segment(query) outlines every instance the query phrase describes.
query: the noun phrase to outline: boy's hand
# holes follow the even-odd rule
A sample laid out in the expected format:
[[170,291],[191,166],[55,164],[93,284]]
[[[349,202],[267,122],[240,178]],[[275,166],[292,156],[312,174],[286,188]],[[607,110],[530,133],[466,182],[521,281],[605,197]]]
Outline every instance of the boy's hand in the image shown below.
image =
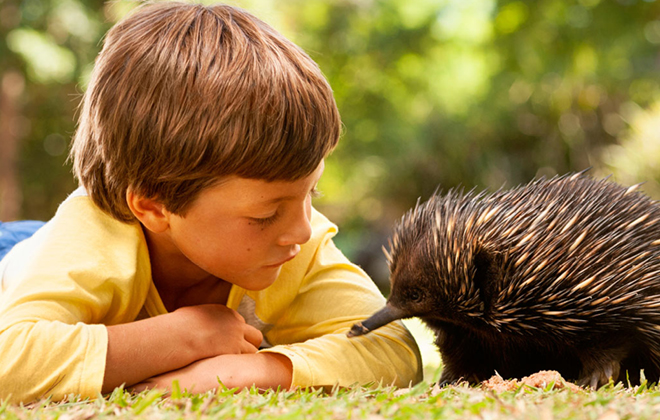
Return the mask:
[[223,354],[233,354],[256,353],[263,339],[262,333],[257,329],[245,323],[244,318],[237,312],[223,305],[217,304],[202,305],[185,307],[180,308],[170,314],[174,334],[190,335],[192,347],[194,352],[194,361]]
[[108,326],[108,346],[102,392],[108,392],[122,384],[131,385],[157,375],[181,368],[199,360],[222,355],[255,354],[263,339],[262,333],[246,323],[242,316],[235,311],[219,304],[209,304],[197,306],[183,307],[170,313],[125,324]]
[[274,353],[259,353],[255,354],[228,354],[198,361],[184,368],[153,377],[130,388],[136,391],[141,391],[154,388],[170,390],[173,381],[178,380],[181,388],[196,393],[200,393],[220,387],[218,380],[228,388],[248,388],[254,385],[261,389],[281,387],[288,390],[291,386],[292,374],[292,363],[286,356]]

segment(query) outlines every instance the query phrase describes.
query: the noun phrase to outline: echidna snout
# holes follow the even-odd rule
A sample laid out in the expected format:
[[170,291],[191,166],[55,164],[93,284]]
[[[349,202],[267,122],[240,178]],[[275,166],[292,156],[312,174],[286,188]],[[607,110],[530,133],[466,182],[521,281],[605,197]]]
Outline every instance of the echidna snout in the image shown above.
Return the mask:
[[382,308],[364,321],[354,324],[347,334],[349,337],[353,337],[363,335],[396,320],[410,316],[400,309],[388,303]]
[[[424,238],[430,230],[425,223],[418,223],[415,228],[417,233],[414,240],[407,244],[405,256],[399,255],[398,259],[406,262],[398,264],[393,261],[388,251],[384,249],[391,270],[390,281],[391,286],[390,295],[386,305],[366,320],[355,324],[348,333],[349,337],[363,335],[383,326],[395,320],[414,317],[419,317],[431,311],[433,304],[430,294],[424,291],[432,290],[435,276],[429,276],[429,264],[433,266],[433,259],[429,257]],[[395,234],[393,239],[396,243],[399,236]]]
[[[391,286],[391,292],[386,305],[364,321],[354,324],[347,335],[353,337],[366,334],[395,320],[420,316],[428,312],[426,295],[423,290],[428,288],[428,281],[422,269],[426,263],[419,258],[425,253],[420,253],[415,245],[408,248],[412,252],[408,256],[408,264],[403,264],[396,266],[390,263],[391,274],[390,278]],[[388,260],[390,255],[385,251]]]

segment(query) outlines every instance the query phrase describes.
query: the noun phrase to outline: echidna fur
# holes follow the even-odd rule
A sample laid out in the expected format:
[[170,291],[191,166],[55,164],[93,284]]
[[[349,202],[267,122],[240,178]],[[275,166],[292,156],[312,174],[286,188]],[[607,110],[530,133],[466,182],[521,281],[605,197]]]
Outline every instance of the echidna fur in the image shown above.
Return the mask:
[[443,360],[442,384],[462,379],[477,383],[498,372],[502,377],[520,377],[545,369],[557,370],[566,378],[596,389],[611,380],[632,384],[640,383],[640,369],[649,381],[658,382],[660,373],[660,205],[636,190],[638,186],[627,188],[606,180],[595,180],[581,173],[546,180],[542,179],[513,189],[485,195],[452,191],[445,195],[436,194],[406,214],[395,229],[387,252],[391,274],[391,292],[387,306],[397,309],[390,319],[418,316],[436,333],[436,342]]

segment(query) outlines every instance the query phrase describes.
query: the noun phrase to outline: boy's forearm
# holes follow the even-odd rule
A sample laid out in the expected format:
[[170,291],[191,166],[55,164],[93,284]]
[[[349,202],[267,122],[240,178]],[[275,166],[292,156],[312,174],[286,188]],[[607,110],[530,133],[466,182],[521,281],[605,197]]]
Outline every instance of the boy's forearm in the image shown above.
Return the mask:
[[208,304],[181,308],[171,313],[130,323],[107,327],[108,333],[108,347],[104,380],[102,391],[107,392],[122,384],[129,386],[154,376],[184,367],[196,361],[226,354],[235,355],[256,353],[263,336],[259,330],[245,323],[244,319],[233,310],[218,304]]
[[140,391],[149,388],[170,389],[173,381],[177,380],[181,388],[198,393],[219,387],[219,381],[228,388],[248,388],[253,386],[263,389],[273,389],[279,387],[285,389],[291,388],[292,374],[293,369],[291,361],[284,355],[272,353],[258,353],[254,354],[226,354],[202,360],[184,368],[157,376],[136,385],[133,389]]
[[164,315],[135,322],[107,327],[108,333],[108,347],[102,392],[106,393],[123,384],[130,385],[138,382],[157,374],[182,367],[196,360],[194,353],[188,343],[182,343],[173,336],[171,330],[161,325],[167,321],[166,315]]

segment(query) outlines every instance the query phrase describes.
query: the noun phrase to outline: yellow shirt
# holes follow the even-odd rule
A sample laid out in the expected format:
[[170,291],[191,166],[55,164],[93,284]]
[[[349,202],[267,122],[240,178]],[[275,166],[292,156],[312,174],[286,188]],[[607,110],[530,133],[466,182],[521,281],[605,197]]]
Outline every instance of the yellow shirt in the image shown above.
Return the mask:
[[[0,399],[26,402],[48,396],[57,401],[69,393],[95,398],[102,386],[108,340],[106,326],[134,321],[139,318],[167,313],[152,281],[148,248],[140,225],[119,222],[100,210],[79,190],[62,203],[53,219],[28,239],[16,245],[0,263]],[[322,215],[314,210],[311,223],[313,234],[296,258],[285,264],[274,284],[263,291],[248,291],[233,285],[226,305],[240,312],[247,322],[264,332],[266,351],[280,353],[289,357],[293,364],[293,386],[307,387],[364,384],[372,382],[404,386],[421,381],[421,363],[418,348],[410,334],[398,321],[365,336],[348,339],[345,334],[352,324],[367,317],[384,304],[384,299],[373,283],[360,268],[350,263],[334,245],[331,239],[338,229]]]

